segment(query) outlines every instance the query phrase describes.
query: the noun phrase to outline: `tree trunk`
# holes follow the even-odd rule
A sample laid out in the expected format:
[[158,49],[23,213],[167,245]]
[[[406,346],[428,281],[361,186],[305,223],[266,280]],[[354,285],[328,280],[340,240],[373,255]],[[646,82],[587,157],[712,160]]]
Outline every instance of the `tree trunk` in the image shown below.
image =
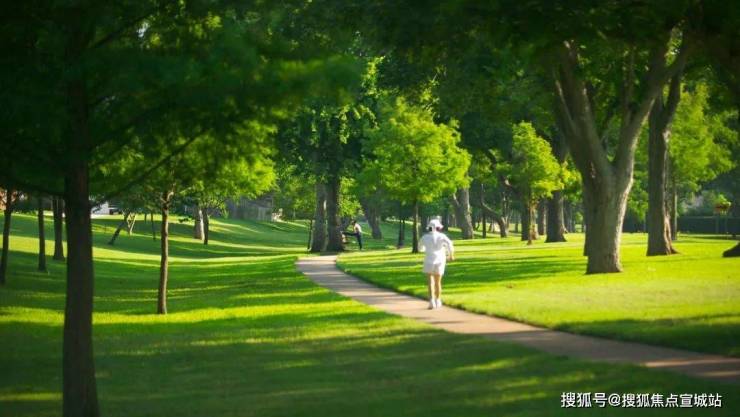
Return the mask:
[[663,103],[662,95],[656,98],[649,114],[648,155],[648,201],[647,224],[648,239],[647,256],[677,254],[671,243],[671,218],[667,208],[668,200],[666,195],[668,162],[668,144],[670,136],[670,125],[676,110],[680,95],[680,75],[676,75],[671,82],[667,103]]
[[193,234],[194,239],[202,240],[204,233],[203,227],[204,229],[203,221],[202,210],[200,206],[196,204],[193,208],[194,227]]
[[536,240],[538,237],[536,228],[535,215],[534,205],[523,200],[522,205],[523,209],[521,213],[521,240],[524,241]]
[[2,254],[0,260],[0,285],[4,285],[6,282],[6,278],[9,255],[9,242],[11,221],[14,203],[13,198],[14,191],[6,188],[6,200],[4,212],[3,239],[3,243]]
[[541,199],[536,206],[537,218],[537,231],[538,235],[544,235],[546,232],[546,223],[549,221],[546,218],[546,201]]
[[312,237],[313,225],[313,219],[310,219],[309,224],[308,231],[308,235],[307,250],[310,250],[311,248]]
[[495,219],[498,225],[499,229],[499,233],[501,238],[507,238],[508,236],[508,231],[509,227],[508,218],[506,218],[502,217],[502,218]]
[[[563,214],[566,231],[570,233],[576,233],[575,226],[573,208],[573,204],[568,200],[563,199]],[[561,196],[562,199],[562,193]]]
[[121,231],[127,224],[128,223],[128,219],[131,213],[129,212],[125,212],[123,218],[117,227],[109,242],[107,243],[110,245],[114,245]]
[[[584,220],[586,225],[586,239],[583,252],[588,256],[587,273],[621,272],[620,247],[621,233],[628,195],[633,182],[634,162],[640,131],[656,98],[661,96],[665,85],[684,66],[689,52],[683,43],[671,64],[667,63],[670,35],[665,31],[656,41],[649,52],[647,65],[638,63],[633,52],[624,55],[620,63],[624,69],[625,78],[618,92],[620,99],[615,113],[620,120],[618,139],[610,156],[603,142],[605,128],[600,132],[594,111],[599,106],[582,74],[583,62],[579,55],[580,45],[568,40],[557,46],[558,66],[553,72],[554,112],[555,119],[568,144],[573,160],[581,175],[583,186]],[[642,64],[645,70],[639,90],[635,88],[636,68]]]
[[315,183],[316,197],[316,202],[315,219],[313,225],[313,239],[310,251],[314,253],[323,252],[326,245],[326,189],[324,184],[318,181]]
[[327,208],[326,212],[327,216],[327,232],[328,236],[327,243],[327,251],[336,252],[344,251],[344,247],[341,230],[342,231],[339,206],[340,202],[340,192],[341,178],[337,175],[331,175],[327,184],[327,191],[326,196]]
[[418,232],[418,221],[417,223],[419,208],[419,203],[415,200],[413,204],[412,238],[412,253],[419,253],[418,242],[419,237]]
[[168,190],[163,192],[161,198],[161,216],[162,214],[160,235],[161,249],[160,269],[158,293],[157,314],[167,314],[167,296],[168,274],[169,240],[168,242],[169,233],[168,222],[171,199],[174,193]]
[[455,194],[449,199],[454,209],[458,227],[461,229],[462,239],[473,239],[474,235],[471,214],[469,196],[469,188],[459,188]]
[[[79,158],[72,162],[65,179],[65,220],[66,224],[68,257],[67,266],[67,281],[64,326],[63,349],[63,416],[68,417],[82,417],[99,416],[92,338],[93,291],[94,281],[92,250],[92,229],[90,216],[88,163],[85,158]],[[82,129],[86,134],[86,125]]]
[[[525,210],[526,210],[528,219],[528,223],[529,227],[528,226],[527,241],[527,245],[532,245],[534,239],[536,239],[536,226],[534,220],[536,209],[536,204],[530,203],[532,202],[527,202]],[[523,234],[526,228],[522,227]]]
[[565,222],[563,196],[563,192],[559,190],[552,193],[552,197],[547,200],[547,234],[545,242],[565,242]]
[[151,224],[151,228],[153,240],[156,240],[156,231],[154,217],[153,211],[152,213],[150,213]]
[[210,216],[207,208],[202,212],[203,228],[203,241],[204,245],[208,245],[209,241],[210,227]]
[[667,141],[666,132],[656,132],[653,126],[653,118],[651,114],[651,126],[649,134],[648,159],[648,206],[647,219],[648,243],[647,256],[668,255],[675,253],[671,242],[670,215],[667,209],[666,186],[666,171]]
[[38,208],[37,212],[38,222],[38,238],[39,242],[38,261],[38,270],[42,272],[47,272],[46,261],[45,229],[43,198],[44,197],[38,195],[37,200]]
[[135,224],[137,213],[134,211],[132,211],[128,221],[127,222],[127,235],[131,235],[133,231]]
[[629,190],[629,186],[616,187],[616,185],[595,187],[584,182],[583,194],[584,198],[584,219],[586,219],[585,240],[585,253],[588,257],[587,274],[596,273],[621,272],[622,268],[619,253],[619,249],[621,241],[621,233]]
[[500,237],[505,238],[508,236],[508,231],[509,221],[508,217],[502,214],[499,214],[496,212],[483,201],[481,200],[482,212],[487,214],[498,224],[499,228]]
[[511,216],[511,211],[509,203],[510,202],[508,194],[505,189],[501,191],[501,212],[500,221],[497,219],[500,229],[500,237],[504,238],[508,237],[509,224],[509,220]]
[[383,238],[382,231],[380,224],[380,218],[377,214],[368,218],[368,222],[371,228],[371,235],[373,239],[379,240]]
[[359,199],[362,208],[369,225],[370,225],[373,239],[382,239],[382,231],[380,227],[380,218],[379,211],[375,203],[370,201],[365,197]]
[[480,211],[482,226],[482,238],[486,239],[487,235],[486,213],[485,206],[485,190],[482,182],[480,185],[480,203],[481,207]]
[[53,260],[65,261],[63,241],[63,209],[64,211],[63,199],[59,197],[52,197],[52,207],[54,223],[54,236],[55,240]]
[[403,213],[403,206],[399,201],[399,220],[398,233],[397,248],[402,248],[405,244],[405,219]]
[[671,203],[672,209],[670,210],[671,222],[670,233],[671,231],[671,240],[676,242],[677,238],[678,226],[677,222],[678,214],[678,192],[676,182],[672,180],[672,188]]

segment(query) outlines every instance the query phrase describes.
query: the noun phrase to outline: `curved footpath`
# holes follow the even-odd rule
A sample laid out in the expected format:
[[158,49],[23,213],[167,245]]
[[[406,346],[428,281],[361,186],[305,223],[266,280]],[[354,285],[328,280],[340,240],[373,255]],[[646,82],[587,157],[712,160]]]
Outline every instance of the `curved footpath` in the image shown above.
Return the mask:
[[297,268],[315,283],[345,296],[389,313],[418,320],[453,333],[476,334],[500,341],[517,343],[548,353],[595,361],[635,364],[651,368],[671,371],[706,379],[735,384],[740,383],[740,358],[722,356],[606,339],[557,331],[490,316],[472,313],[444,306],[436,310],[427,310],[428,303],[421,299],[380,288],[345,273],[336,267],[336,255],[300,258],[296,263]]

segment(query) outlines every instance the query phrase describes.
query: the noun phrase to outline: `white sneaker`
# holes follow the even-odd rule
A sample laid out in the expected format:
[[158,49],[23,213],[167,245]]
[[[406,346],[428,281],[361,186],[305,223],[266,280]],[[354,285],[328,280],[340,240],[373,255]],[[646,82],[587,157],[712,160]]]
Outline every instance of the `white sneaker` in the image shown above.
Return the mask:
[[435,300],[432,300],[431,299],[430,304],[428,308],[429,309],[431,310],[436,308],[436,305]]
[[441,299],[436,299],[436,308],[440,308],[442,307],[442,303]]

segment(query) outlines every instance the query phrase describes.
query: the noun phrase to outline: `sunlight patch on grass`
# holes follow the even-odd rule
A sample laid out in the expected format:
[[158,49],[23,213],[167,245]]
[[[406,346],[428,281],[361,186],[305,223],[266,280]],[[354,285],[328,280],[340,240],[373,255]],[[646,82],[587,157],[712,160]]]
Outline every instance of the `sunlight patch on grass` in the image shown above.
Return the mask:
[[[726,354],[740,355],[740,263],[737,259],[721,258],[720,254],[732,241],[698,236],[683,237],[676,244],[682,254],[666,257],[645,257],[645,234],[625,234],[623,240],[622,255],[625,272],[618,274],[602,274],[584,275],[585,259],[582,255],[582,234],[569,234],[567,243],[527,245],[516,238],[456,241],[457,260],[449,264],[444,281],[444,296],[448,305],[461,307],[476,312],[500,316],[554,328],[618,338]],[[383,286],[424,298],[427,294],[426,282],[420,271],[422,255],[411,255],[408,250],[361,254],[345,254],[340,257],[340,266],[349,272]]]
[[0,402],[6,402],[21,401],[25,402],[44,401],[61,401],[61,393],[57,392],[24,392],[22,393],[0,393]]

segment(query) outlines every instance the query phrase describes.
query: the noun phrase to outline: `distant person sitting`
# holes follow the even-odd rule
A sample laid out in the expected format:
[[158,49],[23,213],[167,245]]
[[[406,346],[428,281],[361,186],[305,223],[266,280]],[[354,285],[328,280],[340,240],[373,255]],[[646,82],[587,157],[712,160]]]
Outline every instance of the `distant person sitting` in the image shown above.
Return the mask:
[[358,222],[356,220],[352,220],[353,230],[353,232],[342,231],[343,235],[348,236],[352,236],[356,237],[359,249],[360,250],[362,250],[363,245],[362,244],[362,229]]

